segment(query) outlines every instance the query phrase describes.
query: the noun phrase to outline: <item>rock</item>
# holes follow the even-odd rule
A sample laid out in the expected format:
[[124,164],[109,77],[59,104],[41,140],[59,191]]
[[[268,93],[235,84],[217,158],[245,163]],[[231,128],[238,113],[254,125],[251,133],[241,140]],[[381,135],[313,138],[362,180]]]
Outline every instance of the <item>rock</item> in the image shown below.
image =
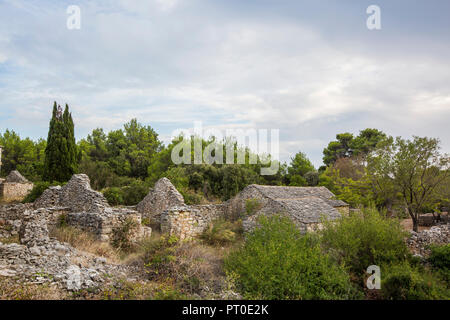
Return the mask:
[[24,217],[19,233],[19,237],[21,244],[27,245],[28,247],[32,247],[36,245],[44,245],[49,242],[49,234],[47,226],[47,222],[45,214],[42,210],[38,210],[34,211],[27,211],[24,213]]
[[29,249],[29,250],[32,255],[37,256],[41,255],[41,251],[39,247],[35,246]]
[[66,271],[66,276],[67,280],[66,281],[66,286],[67,290],[72,291],[76,291],[81,290],[81,284],[82,286],[81,279],[81,271],[79,267],[75,265],[71,265]]
[[411,231],[410,237],[407,240],[407,245],[412,249],[413,253],[424,257],[428,256],[430,252],[429,245],[434,244],[438,245],[442,245],[450,243],[450,224],[442,224],[444,225],[434,226],[429,229],[418,232]]

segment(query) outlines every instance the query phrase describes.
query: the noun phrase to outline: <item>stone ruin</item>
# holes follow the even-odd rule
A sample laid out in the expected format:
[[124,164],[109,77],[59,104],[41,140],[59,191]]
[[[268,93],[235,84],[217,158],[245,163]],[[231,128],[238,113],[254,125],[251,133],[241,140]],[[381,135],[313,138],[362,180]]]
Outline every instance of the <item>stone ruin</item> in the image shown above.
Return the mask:
[[16,170],[10,172],[10,174],[4,180],[0,181],[0,199],[4,202],[19,202],[23,200],[33,188],[33,184],[20,174],[20,172]]
[[[103,194],[92,189],[90,185],[90,181],[88,176],[84,174],[75,174],[66,185],[62,187],[58,186],[49,188],[35,201],[33,205],[35,209],[49,209],[54,212],[64,212],[65,221],[68,225],[76,227],[93,234],[101,241],[107,241],[111,240],[115,228],[119,227],[128,219],[134,220],[136,227],[131,237],[135,240],[151,235],[151,229],[142,225],[141,215],[136,211],[125,208],[111,208]],[[52,214],[49,224],[55,225],[58,215]]]
[[65,243],[50,238],[46,215],[46,209],[35,210],[29,207],[24,207],[25,211],[22,213],[19,231],[19,243],[3,244],[0,240],[0,277],[20,277],[28,283],[37,284],[42,284],[46,283],[56,287],[74,291],[85,289],[94,288],[113,280],[108,275],[126,276],[123,266],[107,263],[107,260],[78,250]]
[[[280,213],[290,217],[299,227],[302,232],[312,231],[320,227],[320,221],[323,216],[330,219],[337,219],[343,214],[349,214],[349,205],[342,201],[334,199],[334,195],[324,187],[286,187],[251,185],[247,187],[235,197],[224,203],[204,205],[185,205],[181,195],[167,178],[163,178],[156,183],[155,187],[136,208],[143,216],[152,220],[152,224],[159,225],[163,233],[173,234],[182,239],[192,238],[201,234],[215,220],[220,218],[234,220],[243,218],[244,230],[249,231],[255,227],[258,215]],[[248,213],[246,207],[247,201],[255,201],[259,204],[254,212]]]
[[142,214],[143,217],[149,219],[152,224],[156,225],[160,224],[161,219],[161,215],[164,211],[169,209],[173,207],[185,206],[184,198],[170,181],[170,180],[166,178],[162,178],[157,181],[153,189],[151,189],[147,196],[138,204],[136,208],[138,212]]
[[427,257],[430,253],[430,245],[444,245],[450,243],[450,223],[446,223],[436,226],[434,226],[429,229],[418,232],[410,231],[411,232],[410,236],[407,241],[407,244],[414,254],[420,257]]
[[[125,222],[130,220],[135,222],[135,227],[129,240],[135,241],[151,235],[151,229],[141,225],[141,216],[137,211],[127,208],[111,208],[102,194],[91,189],[89,179],[85,174],[73,175],[71,180],[64,187],[52,187],[48,189],[32,204],[12,204],[0,206],[0,276],[21,276],[33,283],[48,283],[74,291],[86,288],[91,288],[108,281],[107,274],[116,274],[125,275],[124,266],[107,263],[106,259],[80,251],[65,243],[61,243],[50,237],[50,233],[62,220],[68,225],[90,232],[100,240],[105,241],[111,241],[116,228],[120,228]],[[2,239],[7,242],[13,238],[17,238],[20,243],[1,243]]]
[[183,197],[168,178],[161,178],[150,191],[148,195],[137,206],[137,211],[142,214],[143,218],[149,219],[152,225],[161,229],[162,233],[175,235],[181,239],[188,239],[199,235],[207,228],[212,221],[224,216],[226,206],[223,204],[199,205],[186,205]]

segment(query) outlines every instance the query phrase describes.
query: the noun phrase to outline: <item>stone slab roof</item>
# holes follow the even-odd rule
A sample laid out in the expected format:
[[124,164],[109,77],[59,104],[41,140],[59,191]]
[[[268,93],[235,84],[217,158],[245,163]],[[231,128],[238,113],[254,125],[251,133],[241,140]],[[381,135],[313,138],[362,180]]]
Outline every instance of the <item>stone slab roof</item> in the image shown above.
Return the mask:
[[278,199],[276,200],[291,216],[297,220],[307,224],[312,223],[316,223],[320,222],[322,217],[333,220],[340,217],[339,211],[330,205],[325,201],[318,197],[304,197],[306,198],[294,199]]
[[274,200],[283,199],[302,199],[308,197],[317,197],[321,199],[333,207],[348,206],[345,202],[340,200],[336,200],[334,194],[325,187],[302,187],[280,186],[272,186],[254,185],[249,186],[259,191],[262,195],[266,197]]
[[13,171],[10,172],[10,173],[6,178],[5,182],[10,183],[29,183],[29,182],[19,171],[15,170]]

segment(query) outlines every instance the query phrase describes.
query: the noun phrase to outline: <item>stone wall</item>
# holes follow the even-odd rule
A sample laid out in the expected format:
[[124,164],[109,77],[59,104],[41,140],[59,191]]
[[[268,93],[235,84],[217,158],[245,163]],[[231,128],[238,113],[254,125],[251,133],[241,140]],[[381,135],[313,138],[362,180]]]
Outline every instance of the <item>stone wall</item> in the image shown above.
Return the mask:
[[216,205],[206,205],[186,206],[174,207],[164,211],[161,215],[161,231],[164,233],[177,236],[181,240],[190,239],[203,233],[208,226],[214,221],[225,216],[227,206],[223,204],[218,204]]
[[450,225],[449,223],[431,227],[429,230],[425,230],[418,232],[411,231],[410,237],[406,240],[409,247],[415,254],[423,257],[427,257],[430,253],[430,249],[429,246],[433,244],[438,245],[444,245],[450,243]]
[[12,204],[8,205],[0,205],[0,238],[7,238],[18,235],[24,217],[24,213],[32,208],[32,204]]
[[185,205],[183,197],[173,185],[168,178],[162,178],[156,182],[155,186],[141,202],[137,206],[137,211],[147,218],[154,219],[158,220],[160,215],[163,211],[171,208]]
[[31,183],[23,183],[9,182],[5,182],[1,184],[0,185],[0,197],[3,202],[15,202],[15,201],[19,202],[23,200],[33,188],[33,184]]
[[96,213],[111,212],[111,209],[105,197],[101,193],[91,189],[89,177],[84,174],[75,174],[65,186],[61,187],[51,187],[44,192],[34,203],[34,208],[63,207],[68,207],[73,212],[94,212]]
[[134,211],[124,210],[117,209],[112,212],[103,214],[82,212],[80,213],[70,213],[66,214],[65,218],[68,225],[76,227],[95,235],[100,241],[112,241],[114,230],[121,227],[129,219],[135,223],[135,227],[132,231],[130,238],[131,241],[136,241],[144,237],[149,237],[151,234],[151,228],[142,226],[141,215]]
[[34,209],[44,208],[47,212],[48,220],[48,226],[50,229],[56,225],[60,216],[64,215],[67,224],[71,226],[76,227],[93,234],[101,241],[111,241],[113,230],[120,227],[128,218],[136,222],[136,227],[131,236],[131,240],[136,240],[151,234],[151,229],[143,226],[142,227],[141,216],[137,211],[128,209],[111,208],[102,194],[92,189],[90,183],[88,176],[83,174],[78,174],[73,176],[69,182],[63,187],[57,186],[48,188],[34,203]]

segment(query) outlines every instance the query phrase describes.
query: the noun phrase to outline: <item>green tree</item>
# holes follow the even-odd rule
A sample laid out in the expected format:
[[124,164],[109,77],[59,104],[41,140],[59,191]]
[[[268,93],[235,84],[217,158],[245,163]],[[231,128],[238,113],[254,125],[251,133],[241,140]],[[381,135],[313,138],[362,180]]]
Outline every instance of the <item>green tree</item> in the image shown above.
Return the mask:
[[69,180],[74,173],[76,173],[78,161],[78,154],[74,134],[74,126],[71,114],[69,112],[69,108],[67,104],[63,113],[62,109],[54,102],[53,112],[48,135],[47,144],[45,151],[45,159],[43,177],[43,181],[57,181],[64,182]]
[[399,137],[394,142],[392,139],[387,143],[371,157],[369,159],[369,169],[373,180],[378,182],[378,184],[383,186],[384,192],[394,194],[398,193],[405,208],[413,222],[413,227],[414,231],[418,231],[418,222],[419,214],[427,207],[435,207],[439,202],[437,195],[440,191],[440,187],[449,183],[450,173],[449,168],[450,160],[448,155],[440,153],[440,142],[438,139],[414,136],[412,140],[406,140]]
[[[306,174],[310,172],[314,172],[315,168],[311,162],[307,157],[305,153],[299,151],[291,160],[291,162],[287,169],[288,172],[287,177],[288,184],[292,186],[302,186],[309,185],[308,181],[306,178]],[[314,183],[313,182],[310,178],[310,182]]]
[[379,143],[387,138],[386,134],[379,130],[368,128],[361,131],[357,137],[355,137],[350,133],[346,133],[336,134],[336,141],[331,141],[323,151],[324,156],[323,161],[327,166],[334,163],[341,158],[346,158],[354,156],[360,156],[364,158],[377,147],[378,143]]

